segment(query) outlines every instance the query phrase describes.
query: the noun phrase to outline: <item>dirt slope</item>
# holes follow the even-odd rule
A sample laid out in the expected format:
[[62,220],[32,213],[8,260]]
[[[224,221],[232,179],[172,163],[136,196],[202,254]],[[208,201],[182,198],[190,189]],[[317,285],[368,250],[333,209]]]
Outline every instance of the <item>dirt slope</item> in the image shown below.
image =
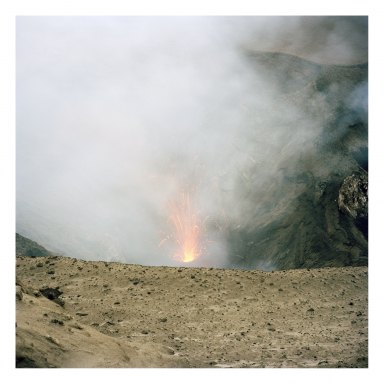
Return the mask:
[[31,289],[16,305],[16,342],[17,366],[56,367],[368,367],[368,267],[354,267],[292,270],[271,272],[197,268],[147,267],[137,265],[86,261],[63,257],[30,258],[17,255],[17,276],[27,284],[46,292],[58,292],[63,307],[42,296],[36,297]]

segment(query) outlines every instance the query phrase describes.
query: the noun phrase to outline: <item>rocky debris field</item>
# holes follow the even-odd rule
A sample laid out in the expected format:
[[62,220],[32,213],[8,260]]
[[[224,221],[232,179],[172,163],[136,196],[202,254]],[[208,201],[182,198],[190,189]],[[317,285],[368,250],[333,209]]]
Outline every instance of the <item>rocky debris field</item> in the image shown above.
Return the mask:
[[205,268],[150,267],[120,263],[87,261],[66,257],[53,256],[36,258],[17,256],[16,275],[16,367],[210,367],[214,368],[229,367],[368,367],[368,267],[351,267],[291,270],[270,272]]

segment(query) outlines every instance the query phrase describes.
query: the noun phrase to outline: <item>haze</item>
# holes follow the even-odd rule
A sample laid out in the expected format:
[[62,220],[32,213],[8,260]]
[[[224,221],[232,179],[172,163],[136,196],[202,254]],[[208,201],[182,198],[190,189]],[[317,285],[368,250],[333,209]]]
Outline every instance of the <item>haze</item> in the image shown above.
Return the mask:
[[[144,265],[180,265],[169,256],[176,245],[169,239],[159,245],[170,234],[168,200],[177,198],[183,190],[194,190],[193,198],[202,222],[207,216],[205,238],[206,250],[197,266],[228,267],[227,227],[239,225],[251,202],[243,200],[236,187],[239,178],[249,179],[255,192],[288,159],[295,159],[298,147],[310,154],[314,138],[321,129],[323,121],[301,115],[288,101],[282,101],[277,88],[265,79],[246,58],[247,51],[275,51],[293,54],[320,63],[346,65],[367,62],[367,17],[17,17],[16,176],[17,180],[16,231],[63,255],[89,260],[111,260]],[[257,174],[249,174],[250,165],[265,164]],[[290,124],[298,119],[305,121],[303,129]],[[358,89],[351,97],[360,97],[367,89]]]

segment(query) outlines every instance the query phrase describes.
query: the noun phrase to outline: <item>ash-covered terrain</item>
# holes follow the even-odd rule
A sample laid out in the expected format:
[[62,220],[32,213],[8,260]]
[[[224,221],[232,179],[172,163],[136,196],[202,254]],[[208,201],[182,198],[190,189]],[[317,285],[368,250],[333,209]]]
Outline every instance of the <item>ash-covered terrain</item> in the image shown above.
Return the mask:
[[368,267],[352,267],[292,270],[272,272],[201,268],[151,267],[110,262],[94,262],[54,256],[34,258],[17,255],[16,308],[16,368],[57,367],[137,367],[168,368],[272,367],[361,368],[368,367]]

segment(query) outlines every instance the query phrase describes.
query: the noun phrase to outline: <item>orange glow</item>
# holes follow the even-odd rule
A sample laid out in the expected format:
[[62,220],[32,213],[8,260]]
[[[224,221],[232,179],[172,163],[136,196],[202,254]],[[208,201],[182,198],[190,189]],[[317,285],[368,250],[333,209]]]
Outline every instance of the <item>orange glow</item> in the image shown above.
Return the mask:
[[[206,167],[200,163],[199,155],[195,155],[192,161],[185,163],[183,157],[172,161],[168,156],[163,167],[166,171],[166,179],[177,191],[173,190],[172,198],[166,199],[167,204],[161,208],[165,210],[165,217],[168,217],[165,229],[163,221],[161,231],[162,239],[159,243],[158,247],[162,246],[166,253],[174,260],[180,263],[192,263],[201,257],[200,263],[207,263],[203,259],[207,258],[212,249],[217,249],[214,244],[220,246],[220,242],[213,241],[212,236],[221,239],[225,231],[229,234],[225,213],[222,207],[218,184],[219,180],[218,176],[209,179]],[[152,173],[151,177],[156,183],[165,180],[161,177],[162,173]],[[212,218],[218,215],[217,222]],[[206,222],[209,229],[205,228]],[[217,192],[217,200],[214,198]],[[207,219],[211,216],[211,222]],[[216,228],[212,228],[215,222]]]
[[[191,203],[189,192],[182,192],[178,197],[178,199],[171,200],[167,200],[171,215],[167,222],[172,230],[172,236],[179,249],[173,253],[173,259],[181,262],[188,263],[193,261],[200,257],[202,253],[203,247],[201,240],[202,232],[205,230],[204,223],[208,216],[204,219],[203,224],[198,216],[202,213],[197,210],[196,205],[192,204]],[[166,240],[167,239],[163,239],[159,246]]]

